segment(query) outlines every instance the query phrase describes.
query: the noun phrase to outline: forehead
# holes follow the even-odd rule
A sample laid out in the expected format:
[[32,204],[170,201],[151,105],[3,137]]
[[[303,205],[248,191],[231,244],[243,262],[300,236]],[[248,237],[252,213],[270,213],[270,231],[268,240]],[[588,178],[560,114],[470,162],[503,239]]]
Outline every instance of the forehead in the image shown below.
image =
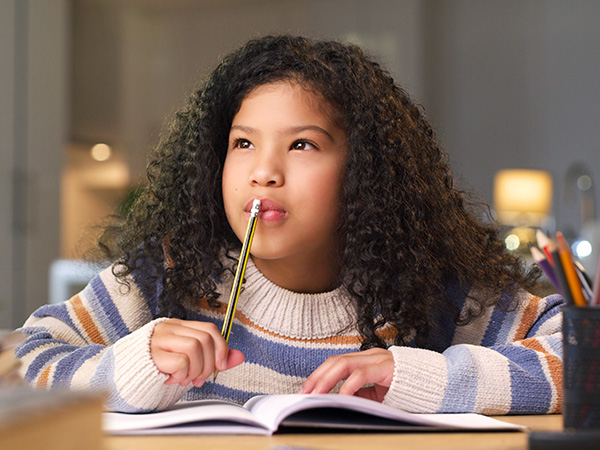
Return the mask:
[[300,106],[305,113],[310,113],[321,116],[329,122],[333,126],[342,128],[338,119],[339,113],[333,105],[322,96],[317,90],[306,84],[293,80],[285,80],[261,85],[256,87],[249,92],[243,99],[237,114],[244,109],[266,107],[294,108]]

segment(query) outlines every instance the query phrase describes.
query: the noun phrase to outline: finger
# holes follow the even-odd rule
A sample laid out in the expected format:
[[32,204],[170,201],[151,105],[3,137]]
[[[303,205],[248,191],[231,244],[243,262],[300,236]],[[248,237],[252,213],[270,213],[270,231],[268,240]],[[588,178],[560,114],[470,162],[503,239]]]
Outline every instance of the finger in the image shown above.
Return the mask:
[[[196,378],[200,377],[207,378],[214,369],[214,348],[212,336],[207,333],[196,331],[178,334],[169,334],[158,336],[154,343],[154,347],[160,350],[176,354],[181,354],[186,356],[187,364],[187,371],[184,377],[177,376],[177,381],[182,385],[186,385]],[[174,332],[179,333],[180,328]]]
[[[228,352],[228,346],[218,330],[215,324],[207,322],[190,321],[177,319],[171,319],[165,322],[165,332],[168,333],[195,338],[201,343],[205,343],[208,334],[211,338],[210,346],[211,351],[205,355],[205,362],[204,371],[207,373],[214,370],[215,367],[219,369],[225,369]],[[213,366],[211,370],[207,367],[208,363]]]
[[[244,354],[238,350],[230,349],[229,352],[229,356],[226,365],[226,370],[230,369],[237,366],[243,362],[245,358]],[[206,378],[202,379],[203,378],[197,378],[192,381],[193,385],[197,387],[201,387],[206,380]]]
[[185,354],[177,353],[156,349],[154,352],[152,357],[156,366],[160,372],[169,375],[169,377],[164,384],[172,384],[179,383],[187,377],[189,362]]
[[366,383],[377,383],[389,387],[393,377],[394,363],[392,354],[388,350],[376,348],[361,352],[352,353],[331,357],[310,376],[308,382],[303,387],[303,391],[307,393],[327,393],[342,380],[347,379],[340,393],[353,394]]
[[357,358],[350,354],[339,357],[333,357],[331,361],[327,361],[312,374],[313,380],[313,385],[311,390],[310,385],[305,388],[306,393],[319,394],[330,392],[339,382],[350,375],[359,362]]
[[189,338],[183,337],[182,348],[190,358],[190,365],[187,377],[183,384],[187,384],[198,378],[205,380],[215,369],[215,348],[213,338],[209,333],[200,332],[196,336]]
[[312,393],[315,386],[322,376],[327,373],[330,367],[336,363],[337,359],[342,356],[334,356],[330,357],[317,368],[313,371],[305,381],[302,386],[300,393]]
[[380,364],[367,364],[355,368],[347,378],[341,387],[339,393],[343,395],[353,395],[356,393],[367,384],[379,384],[384,383],[387,378],[387,373],[384,365]]
[[214,352],[214,359],[216,368],[220,370],[226,370],[227,366],[227,361],[229,350],[227,343],[222,336],[219,330],[215,324],[208,322],[191,321],[183,320],[178,320],[175,324],[180,325],[173,331],[179,334],[193,336],[197,336],[197,333],[208,333],[212,338]]
[[373,386],[369,387],[365,387],[361,388],[354,393],[354,397],[355,396],[372,400],[379,401],[377,397],[377,395]]
[[237,366],[243,362],[245,358],[245,356],[241,351],[233,349],[229,349],[229,356],[227,360],[226,369],[230,369]]
[[354,396],[369,399],[374,401],[383,402],[385,396],[389,390],[389,387],[380,386],[375,384],[374,386],[364,387],[355,392]]

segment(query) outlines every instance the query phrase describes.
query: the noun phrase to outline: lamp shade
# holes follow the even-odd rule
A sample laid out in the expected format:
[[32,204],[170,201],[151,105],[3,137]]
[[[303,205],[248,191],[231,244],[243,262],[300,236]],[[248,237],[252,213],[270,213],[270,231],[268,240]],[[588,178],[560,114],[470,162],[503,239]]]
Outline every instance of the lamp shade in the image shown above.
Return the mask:
[[547,172],[539,170],[508,169],[499,171],[495,176],[494,185],[494,206],[499,222],[509,225],[539,226],[543,220],[549,216],[552,205],[552,176]]

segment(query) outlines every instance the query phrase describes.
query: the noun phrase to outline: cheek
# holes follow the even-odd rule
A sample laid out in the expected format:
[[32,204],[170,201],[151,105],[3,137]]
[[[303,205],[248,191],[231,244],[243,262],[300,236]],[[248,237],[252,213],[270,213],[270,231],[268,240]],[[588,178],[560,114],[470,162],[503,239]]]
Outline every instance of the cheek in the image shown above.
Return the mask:
[[229,165],[225,164],[223,169],[222,178],[222,193],[226,216],[231,223],[231,217],[230,215],[233,204],[235,204],[235,195],[238,188],[235,183],[236,178]]
[[309,197],[309,201],[313,202],[316,209],[321,211],[324,215],[336,215],[339,208],[339,203],[342,178],[338,171],[326,171],[328,172],[315,173],[310,177],[309,184],[311,187]]
[[236,192],[238,189],[237,182],[239,182],[239,177],[236,171],[235,165],[231,164],[227,158],[223,166],[222,180],[222,188],[224,199],[227,202],[227,196],[232,193]]

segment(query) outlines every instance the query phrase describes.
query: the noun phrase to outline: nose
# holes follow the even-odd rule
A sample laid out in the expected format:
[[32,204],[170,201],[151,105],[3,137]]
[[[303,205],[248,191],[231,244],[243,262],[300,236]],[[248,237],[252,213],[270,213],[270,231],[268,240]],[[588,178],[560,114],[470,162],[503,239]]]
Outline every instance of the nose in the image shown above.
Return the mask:
[[277,156],[270,152],[256,152],[255,163],[250,175],[250,184],[254,185],[275,187],[283,185],[284,181],[284,173],[282,165]]

